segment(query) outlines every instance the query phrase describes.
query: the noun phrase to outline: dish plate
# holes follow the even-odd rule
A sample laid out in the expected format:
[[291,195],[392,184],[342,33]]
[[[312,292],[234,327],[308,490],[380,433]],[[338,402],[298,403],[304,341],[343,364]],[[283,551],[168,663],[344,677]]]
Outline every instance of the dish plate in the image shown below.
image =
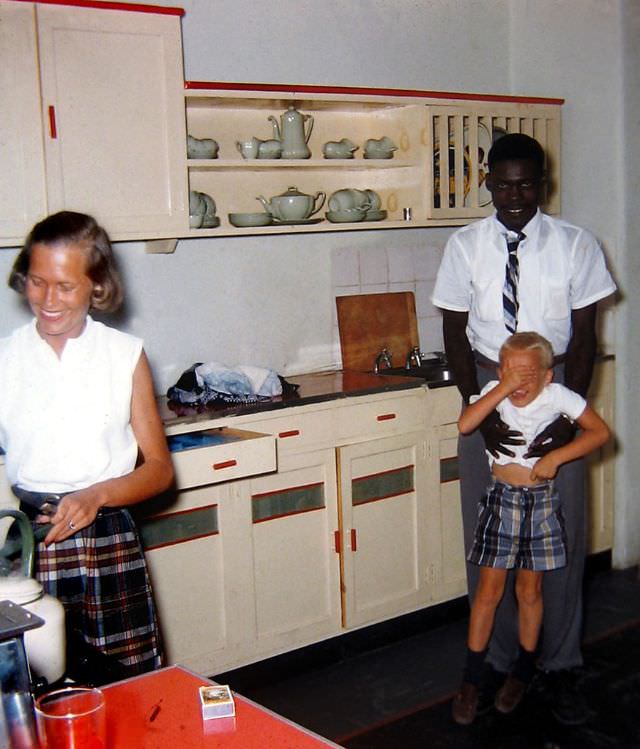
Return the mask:
[[308,225],[320,223],[324,219],[320,218],[307,218],[309,219],[298,220],[294,220],[282,221],[274,219],[271,225]]
[[379,221],[385,219],[387,216],[387,210],[379,210],[377,211],[369,211],[365,214],[364,221]]

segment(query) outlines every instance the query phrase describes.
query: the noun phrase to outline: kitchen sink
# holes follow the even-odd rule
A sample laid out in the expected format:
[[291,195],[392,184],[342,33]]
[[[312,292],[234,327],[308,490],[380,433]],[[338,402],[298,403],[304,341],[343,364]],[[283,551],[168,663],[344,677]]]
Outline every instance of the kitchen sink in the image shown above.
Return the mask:
[[419,365],[414,365],[410,368],[402,367],[380,368],[378,375],[389,375],[413,377],[424,379],[430,386],[438,387],[436,386],[452,383],[453,379],[451,371],[445,363],[437,359],[434,360],[426,359]]

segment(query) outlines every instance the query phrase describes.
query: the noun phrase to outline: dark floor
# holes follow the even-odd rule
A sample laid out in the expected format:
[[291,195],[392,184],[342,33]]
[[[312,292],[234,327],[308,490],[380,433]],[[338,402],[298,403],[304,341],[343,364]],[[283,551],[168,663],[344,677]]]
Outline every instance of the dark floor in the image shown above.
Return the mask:
[[640,578],[637,567],[622,571],[608,570],[608,556],[591,558],[585,585],[585,666],[580,673],[581,685],[590,707],[590,719],[584,727],[567,729],[554,722],[534,689],[514,716],[501,717],[492,712],[478,720],[470,729],[459,728],[450,719],[450,699],[458,685],[464,657],[467,620],[466,602],[461,600],[351,634],[242,669],[215,675],[216,679],[282,715],[350,749],[472,748],[535,749],[640,749]]

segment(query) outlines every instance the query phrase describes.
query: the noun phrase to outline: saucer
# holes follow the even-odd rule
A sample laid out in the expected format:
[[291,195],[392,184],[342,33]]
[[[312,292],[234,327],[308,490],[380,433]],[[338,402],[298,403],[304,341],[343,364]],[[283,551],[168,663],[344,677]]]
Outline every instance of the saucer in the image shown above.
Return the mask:
[[295,220],[289,220],[283,221],[275,219],[273,221],[273,225],[305,225],[316,224],[322,221],[322,218],[307,218],[309,219]]
[[385,219],[387,216],[387,210],[378,210],[376,211],[369,211],[365,214],[364,221],[379,221]]
[[360,222],[364,220],[364,216],[353,215],[359,213],[352,210],[347,211],[330,211],[325,214],[328,220],[333,223],[349,223]]

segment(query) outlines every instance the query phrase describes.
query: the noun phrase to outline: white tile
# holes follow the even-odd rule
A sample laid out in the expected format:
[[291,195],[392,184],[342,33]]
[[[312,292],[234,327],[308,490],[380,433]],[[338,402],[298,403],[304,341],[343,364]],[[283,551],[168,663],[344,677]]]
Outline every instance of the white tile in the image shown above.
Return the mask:
[[360,281],[363,287],[372,285],[387,284],[388,280],[388,269],[386,249],[383,247],[371,247],[367,248],[360,248],[359,254],[360,272]]
[[413,262],[416,280],[428,280],[435,279],[442,257],[442,249],[432,246],[417,247],[413,249]]
[[332,281],[333,285],[359,285],[360,281],[359,272],[359,263],[358,252],[356,248],[335,248],[332,253]]
[[387,284],[371,284],[367,285],[362,285],[361,293],[365,294],[378,293],[384,293],[388,291],[388,287]]
[[388,267],[388,277],[390,283],[414,281],[415,275],[413,260],[413,250],[408,247],[395,247],[387,249]]
[[389,283],[388,288],[390,292],[413,292],[415,296],[416,284],[413,282],[403,282],[401,283]]
[[431,296],[433,292],[434,284],[434,280],[429,281],[418,281],[416,284],[416,308],[418,317],[423,317],[438,315],[437,309],[431,302]]
[[426,317],[418,319],[418,325],[421,351],[425,353],[444,350],[444,346],[442,332],[442,321],[441,317]]

